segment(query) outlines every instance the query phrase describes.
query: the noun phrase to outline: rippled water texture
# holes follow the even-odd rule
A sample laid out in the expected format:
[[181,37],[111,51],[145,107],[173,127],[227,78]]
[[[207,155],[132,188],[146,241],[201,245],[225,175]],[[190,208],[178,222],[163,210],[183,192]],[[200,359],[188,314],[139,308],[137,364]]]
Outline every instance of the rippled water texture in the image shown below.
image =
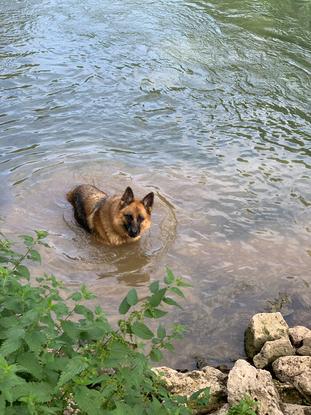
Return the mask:
[[[167,356],[168,362],[178,367],[193,367],[198,356],[211,363],[229,362],[243,353],[243,330],[251,314],[288,299],[283,311],[289,322],[310,323],[311,295],[311,233],[310,139],[311,5],[309,0],[143,1],[73,0],[2,0],[0,4],[0,144],[0,203],[1,229],[11,237],[39,228],[48,229],[50,249],[43,250],[44,269],[53,272],[73,288],[84,282],[96,291],[104,308],[115,319],[118,303],[130,286],[136,286],[143,294],[151,280],[162,277],[166,265],[192,282],[183,311],[174,313],[169,319],[186,323],[189,331],[176,354]],[[109,192],[121,192],[129,184],[140,197],[152,190],[157,194],[153,227],[140,244],[116,249],[98,246],[73,221],[71,208],[64,199],[65,191],[80,182],[93,183]]]

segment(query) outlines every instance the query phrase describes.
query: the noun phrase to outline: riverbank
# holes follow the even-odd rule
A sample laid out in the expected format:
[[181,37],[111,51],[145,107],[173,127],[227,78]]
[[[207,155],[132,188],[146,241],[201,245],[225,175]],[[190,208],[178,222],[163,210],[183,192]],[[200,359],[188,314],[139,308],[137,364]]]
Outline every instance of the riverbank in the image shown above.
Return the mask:
[[[311,329],[303,326],[297,326],[290,328],[281,313],[261,313],[253,316],[245,332],[245,349],[248,360],[238,359],[232,369],[226,373],[213,367],[207,366],[200,370],[182,373],[167,367],[153,368],[155,372],[161,374],[169,390],[174,394],[189,396],[202,388],[210,387],[210,399],[207,405],[197,413],[203,414],[226,415],[232,406],[236,405],[242,400],[248,397],[256,403],[255,415],[311,415]],[[255,412],[233,412],[237,414],[251,414]]]

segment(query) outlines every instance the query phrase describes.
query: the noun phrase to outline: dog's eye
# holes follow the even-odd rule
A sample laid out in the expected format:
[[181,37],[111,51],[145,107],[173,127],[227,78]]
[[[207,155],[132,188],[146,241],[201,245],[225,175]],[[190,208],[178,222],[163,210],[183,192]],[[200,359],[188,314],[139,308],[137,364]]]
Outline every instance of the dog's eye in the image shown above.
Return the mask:
[[127,214],[125,215],[124,215],[127,221],[130,222],[133,220],[133,216],[131,214]]
[[142,223],[144,221],[144,217],[140,215],[138,215],[137,219],[138,223]]

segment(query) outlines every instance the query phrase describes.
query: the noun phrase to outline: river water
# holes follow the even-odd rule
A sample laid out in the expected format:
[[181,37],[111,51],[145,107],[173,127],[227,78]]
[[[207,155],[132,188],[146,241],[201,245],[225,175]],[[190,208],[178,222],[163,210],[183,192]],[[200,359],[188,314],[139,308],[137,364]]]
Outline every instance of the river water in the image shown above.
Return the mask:
[[[171,314],[167,321],[183,322],[189,330],[176,353],[167,355],[166,362],[180,368],[192,368],[200,358],[209,363],[227,363],[243,354],[243,331],[251,314],[281,306],[289,323],[309,324],[311,308],[311,188],[310,184],[311,162],[310,112],[311,78],[311,4],[309,0],[161,0],[157,1],[59,0],[2,0],[0,6],[0,202],[1,230],[11,237],[37,229],[47,229],[50,248],[41,250],[44,265],[34,268],[35,275],[44,271],[52,272],[73,289],[83,282],[97,292],[99,302],[114,320],[119,302],[130,287],[135,286],[143,296],[150,281],[163,277],[165,265],[192,283],[182,310]],[[92,183],[111,193],[120,193],[130,184],[139,198],[152,190],[156,195],[152,229],[139,244],[115,249],[99,246],[76,226],[64,194],[77,183]]]

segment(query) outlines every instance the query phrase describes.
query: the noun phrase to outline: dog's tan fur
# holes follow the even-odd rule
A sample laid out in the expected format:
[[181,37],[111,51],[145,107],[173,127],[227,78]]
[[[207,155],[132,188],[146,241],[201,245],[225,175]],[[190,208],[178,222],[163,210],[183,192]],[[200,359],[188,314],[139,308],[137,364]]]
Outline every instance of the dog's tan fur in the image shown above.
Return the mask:
[[71,191],[67,193],[67,200],[73,205],[75,218],[80,225],[85,229],[97,235],[102,242],[111,245],[118,245],[139,240],[141,236],[151,225],[151,212],[153,204],[154,196],[152,192],[148,194],[141,200],[135,199],[132,189],[128,187],[122,196],[115,196],[109,197],[106,193],[91,185],[79,185]]

